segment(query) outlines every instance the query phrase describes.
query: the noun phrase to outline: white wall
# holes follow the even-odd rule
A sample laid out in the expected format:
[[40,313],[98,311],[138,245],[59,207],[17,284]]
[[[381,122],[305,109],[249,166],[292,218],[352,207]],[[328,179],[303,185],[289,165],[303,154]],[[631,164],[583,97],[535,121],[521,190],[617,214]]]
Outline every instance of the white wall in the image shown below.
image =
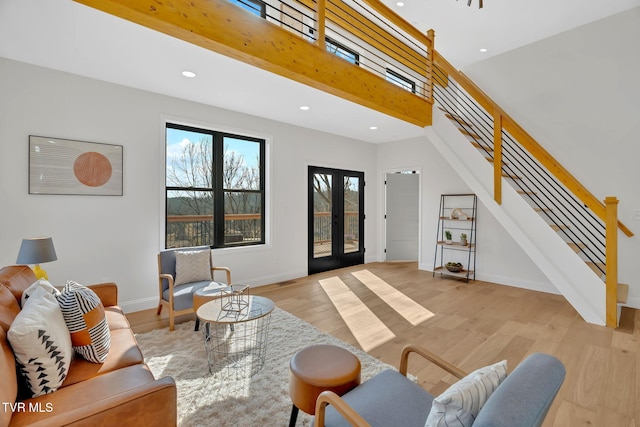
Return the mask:
[[619,281],[630,285],[629,305],[640,308],[640,280],[636,270],[640,251],[640,222],[633,211],[640,212],[639,169],[636,163],[640,157],[640,119],[640,82],[637,77],[640,66],[640,50],[636,45],[640,37],[640,7],[627,11],[469,66],[464,71],[514,118],[598,198],[602,200],[609,195],[620,198],[619,218],[637,235],[629,239],[619,232]]
[[[440,194],[465,193],[472,192],[429,141],[426,136],[398,142],[381,144],[378,149],[379,186],[382,200],[384,189],[382,185],[385,173],[403,170],[420,170],[421,214],[421,230],[419,267],[432,272],[433,267],[440,198]],[[476,279],[548,292],[557,293],[556,289],[482,204],[478,203]],[[384,235],[382,230],[380,236],[380,258],[384,260]],[[381,203],[379,217],[384,216],[384,204]],[[383,223],[379,226],[383,231]]]
[[[270,246],[216,250],[216,264],[231,266],[235,283],[264,284],[306,275],[306,169],[309,164],[364,171],[366,175],[366,261],[383,260],[383,229],[384,173],[415,168],[421,172],[421,268],[432,268],[439,194],[470,191],[424,137],[378,146],[193,103],[6,60],[0,59],[0,236],[0,265],[14,264],[22,237],[45,235],[53,237],[60,260],[44,265],[56,285],[71,279],[84,283],[112,280],[119,284],[121,302],[128,311],[149,307],[157,303],[156,254],[162,245],[163,119],[169,117],[225,129],[244,131],[266,137],[270,142],[269,184]],[[640,130],[640,85],[635,75],[640,67],[640,51],[632,46],[640,37],[640,7],[474,65],[463,70],[512,115],[600,199],[612,194],[620,198],[620,219],[640,234],[640,221],[633,220],[633,211],[640,208],[639,173],[634,164],[640,151],[637,141]],[[30,134],[124,145],[124,197],[28,195],[28,138]],[[554,292],[553,286],[480,204],[479,208],[477,270],[479,279]],[[620,279],[631,285],[631,305],[640,306],[640,281],[633,268],[640,250],[638,238],[620,238]]]
[[[129,88],[0,58],[0,201],[0,265],[14,265],[22,237],[52,236],[59,260],[44,265],[53,284],[64,284],[69,278],[85,284],[114,280],[119,286],[121,304],[128,312],[157,305],[157,273],[156,254],[163,244],[164,119],[171,118],[224,130],[235,130],[265,137],[269,142],[268,187],[270,244],[262,247],[215,250],[215,264],[231,266],[234,283],[265,284],[307,275],[307,165],[316,165],[364,171],[367,184],[365,197],[367,262],[373,260],[377,251],[377,222],[374,213],[377,207],[376,152],[375,145]],[[124,193],[122,197],[39,195],[28,195],[28,138],[29,134],[124,145]]]

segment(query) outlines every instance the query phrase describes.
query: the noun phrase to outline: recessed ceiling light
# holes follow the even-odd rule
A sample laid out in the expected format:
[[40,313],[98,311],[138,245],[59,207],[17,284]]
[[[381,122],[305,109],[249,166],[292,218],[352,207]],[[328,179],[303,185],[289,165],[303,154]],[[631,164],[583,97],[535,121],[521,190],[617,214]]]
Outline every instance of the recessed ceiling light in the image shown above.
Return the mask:
[[196,77],[196,73],[195,73],[191,71],[186,70],[182,72],[182,75],[189,78],[193,78]]
[[372,130],[376,130],[379,128],[376,126],[370,126],[369,129]]
[[300,106],[300,110],[306,111],[310,109],[310,107],[308,106]]
[[487,52],[487,49],[486,48],[482,48],[481,47],[480,52]]
[[404,2],[400,1],[399,1],[395,4],[399,7],[403,7],[405,4]]

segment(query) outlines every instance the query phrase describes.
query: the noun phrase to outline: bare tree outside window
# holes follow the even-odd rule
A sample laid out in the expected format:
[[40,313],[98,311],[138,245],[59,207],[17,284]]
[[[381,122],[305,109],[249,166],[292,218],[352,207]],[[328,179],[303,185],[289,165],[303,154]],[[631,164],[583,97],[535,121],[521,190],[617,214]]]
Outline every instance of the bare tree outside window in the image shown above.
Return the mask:
[[[216,246],[216,241],[222,245],[245,244],[249,242],[263,243],[263,202],[264,192],[261,185],[261,169],[263,162],[261,155],[263,141],[225,136],[217,138],[214,132],[205,133],[197,129],[167,126],[167,137],[166,187],[167,191],[166,206],[167,219],[166,236],[166,247],[179,247],[201,245]],[[222,144],[222,165],[216,166],[215,151],[216,144]],[[225,223],[223,228],[216,228],[216,220]],[[216,231],[223,236],[216,240]]]

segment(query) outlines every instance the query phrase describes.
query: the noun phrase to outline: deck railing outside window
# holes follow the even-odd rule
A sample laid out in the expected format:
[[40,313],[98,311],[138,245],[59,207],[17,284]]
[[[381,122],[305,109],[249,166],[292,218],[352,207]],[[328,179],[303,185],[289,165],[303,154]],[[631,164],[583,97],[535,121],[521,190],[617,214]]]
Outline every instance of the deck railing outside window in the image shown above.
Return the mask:
[[[176,215],[167,217],[167,248],[208,245],[213,241],[213,215]],[[226,245],[240,244],[252,241],[260,241],[261,217],[257,214],[226,214],[225,219],[225,241]],[[315,216],[314,243],[323,244],[331,241],[331,212],[317,212]],[[357,241],[359,225],[357,212],[345,212],[345,239]]]

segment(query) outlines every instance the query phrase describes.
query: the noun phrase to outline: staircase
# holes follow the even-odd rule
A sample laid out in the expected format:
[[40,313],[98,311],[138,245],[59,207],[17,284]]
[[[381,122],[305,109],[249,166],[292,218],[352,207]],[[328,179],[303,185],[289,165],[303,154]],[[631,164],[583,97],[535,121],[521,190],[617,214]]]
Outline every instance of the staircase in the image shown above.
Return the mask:
[[589,209],[533,156],[502,128],[496,132],[493,117],[452,78],[441,71],[434,93],[437,108],[433,112],[433,125],[428,131],[430,139],[445,158],[550,280],[589,323],[619,325],[620,303],[625,303],[629,285],[616,284],[614,320],[608,320],[606,280],[607,236],[606,224]]

